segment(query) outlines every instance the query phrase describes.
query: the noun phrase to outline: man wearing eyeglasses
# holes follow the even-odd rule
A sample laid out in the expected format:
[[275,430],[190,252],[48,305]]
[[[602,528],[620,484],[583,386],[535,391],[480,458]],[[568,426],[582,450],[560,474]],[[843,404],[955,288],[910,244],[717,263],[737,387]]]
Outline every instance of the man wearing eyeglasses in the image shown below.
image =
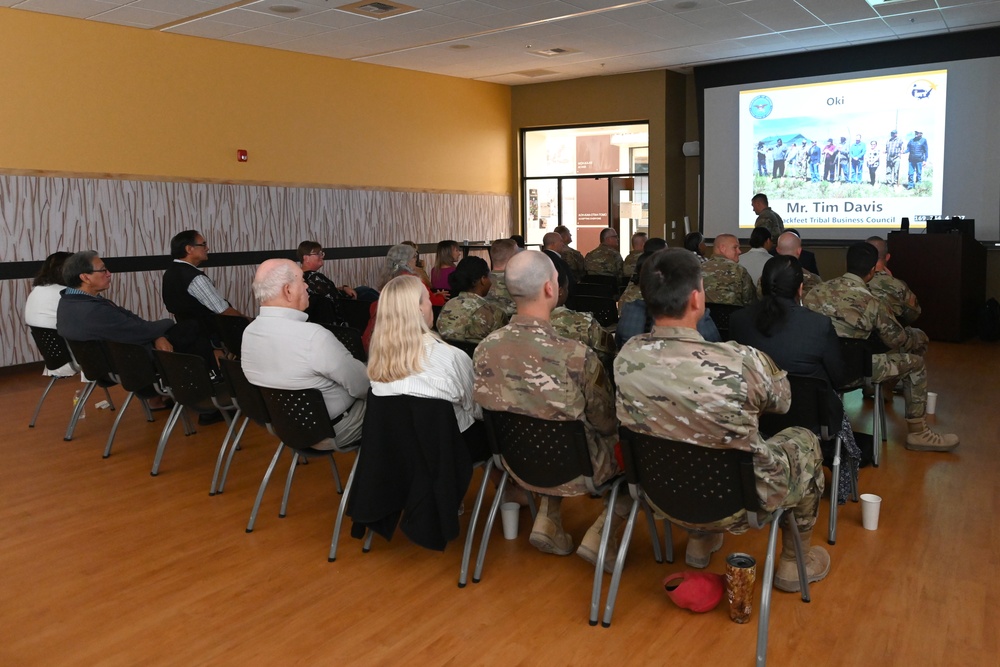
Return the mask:
[[600,245],[586,255],[585,260],[586,274],[591,275],[597,275],[614,276],[620,282],[623,276],[624,261],[619,248],[619,239],[618,232],[614,229],[609,227],[602,230],[600,234]]
[[337,300],[341,298],[356,299],[357,295],[354,289],[347,285],[338,286],[320,271],[325,255],[321,245],[315,241],[304,241],[297,247],[297,254],[303,273],[310,304],[306,310],[310,321],[346,325],[345,319],[340,311]]
[[164,273],[162,281],[162,299],[167,309],[179,321],[196,320],[203,334],[210,338],[217,338],[214,316],[218,314],[246,317],[220,295],[211,279],[197,267],[208,259],[208,245],[203,236],[196,230],[186,230],[174,236],[171,241],[171,255],[174,261]]

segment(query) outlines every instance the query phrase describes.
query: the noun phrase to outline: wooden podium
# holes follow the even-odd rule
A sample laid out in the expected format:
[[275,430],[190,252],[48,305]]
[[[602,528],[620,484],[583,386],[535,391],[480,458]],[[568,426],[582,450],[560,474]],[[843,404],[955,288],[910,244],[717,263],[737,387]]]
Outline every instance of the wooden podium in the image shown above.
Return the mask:
[[972,237],[964,234],[913,234],[894,232],[888,235],[888,249],[891,256],[889,266],[895,276],[905,281],[916,295],[923,311],[914,325],[924,330],[931,340],[959,342],[976,334],[978,327],[978,314],[985,301],[986,263],[986,249]]

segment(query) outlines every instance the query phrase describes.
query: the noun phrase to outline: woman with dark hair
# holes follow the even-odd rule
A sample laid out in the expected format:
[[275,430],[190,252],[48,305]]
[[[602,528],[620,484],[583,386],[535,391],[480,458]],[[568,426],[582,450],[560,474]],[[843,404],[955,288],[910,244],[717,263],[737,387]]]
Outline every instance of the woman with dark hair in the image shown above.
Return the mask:
[[493,331],[506,325],[509,317],[504,309],[497,303],[486,298],[492,284],[489,267],[485,260],[476,256],[470,256],[463,259],[449,277],[452,293],[456,295],[446,303],[437,320],[437,328],[443,339],[478,343]]
[[[829,405],[833,413],[843,413],[843,407],[834,389],[843,383],[843,362],[836,333],[830,318],[801,306],[803,271],[796,257],[779,255],[765,262],[760,282],[764,298],[734,313],[730,316],[730,331],[735,341],[758,349],[769,355],[778,367],[793,375],[813,377],[825,380],[830,384]],[[843,448],[855,466],[860,460],[860,451],[856,444],[846,414],[843,418],[841,433]],[[841,469],[841,489],[849,488],[851,470],[846,466]]]
[[[26,325],[30,326],[53,329],[57,329],[57,319],[56,315],[61,293],[66,287],[62,273],[63,265],[72,253],[60,251],[47,256],[32,283],[33,287],[26,300],[24,316]],[[70,362],[55,371],[44,370],[43,375],[64,377],[75,374],[78,369]]]
[[707,247],[705,243],[705,238],[703,234],[697,231],[687,234],[683,244],[684,248],[696,254],[701,262],[705,262],[707,258],[706,257]]
[[458,243],[452,240],[446,240],[438,243],[437,248],[435,262],[430,274],[432,290],[449,290],[449,276],[456,268],[456,264],[462,257],[462,253]]

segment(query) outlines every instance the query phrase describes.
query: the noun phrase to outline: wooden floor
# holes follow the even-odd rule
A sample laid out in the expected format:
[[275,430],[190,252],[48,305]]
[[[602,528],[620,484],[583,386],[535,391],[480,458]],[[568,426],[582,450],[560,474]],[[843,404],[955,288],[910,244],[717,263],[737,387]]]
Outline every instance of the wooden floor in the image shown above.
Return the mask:
[[[35,367],[0,374],[0,660],[0,665],[340,665],[619,664],[752,665],[757,621],[743,627],[729,621],[725,604],[702,616],[676,609],[659,586],[666,574],[683,570],[684,534],[674,531],[680,557],[674,564],[655,564],[644,527],[637,528],[611,629],[589,626],[586,619],[593,570],[581,558],[543,555],[526,543],[529,527],[525,512],[518,541],[492,540],[482,583],[457,588],[461,544],[437,554],[413,546],[400,534],[389,544],[378,538],[367,555],[345,530],[336,563],[326,561],[338,501],[328,465],[317,461],[298,470],[287,518],[277,518],[283,472],[270,487],[254,533],[243,532],[255,491],[276,443],[263,431],[251,425],[224,495],[208,497],[211,473],[224,425],[204,427],[190,437],[174,434],[157,478],[148,475],[164,413],[148,424],[134,405],[127,415],[110,459],[100,458],[114,414],[89,406],[72,443],[62,440],[77,379],[58,382],[35,429],[26,426],[44,382]],[[779,591],[774,595],[769,656],[772,665],[997,665],[997,622],[1000,492],[998,346],[971,341],[961,345],[934,343],[928,358],[931,389],[940,392],[938,426],[961,434],[958,454],[913,453],[903,449],[902,398],[896,397],[888,416],[890,441],[880,468],[861,471],[861,490],[883,496],[880,530],[863,531],[858,504],[844,505],[829,578],[813,586],[810,605]],[[708,569],[723,572],[723,553],[745,550],[764,562],[765,532],[728,538]],[[577,499],[565,504],[566,526],[578,540],[598,511],[593,500]],[[858,397],[848,403],[856,424],[868,424]],[[352,458],[344,455],[339,464],[345,480]],[[819,527],[825,531],[827,504],[823,502]]]

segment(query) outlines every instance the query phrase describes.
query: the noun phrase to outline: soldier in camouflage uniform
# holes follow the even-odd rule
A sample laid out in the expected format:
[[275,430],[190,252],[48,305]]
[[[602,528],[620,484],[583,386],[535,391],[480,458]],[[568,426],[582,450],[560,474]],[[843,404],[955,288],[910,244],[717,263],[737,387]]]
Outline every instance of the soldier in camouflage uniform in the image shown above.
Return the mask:
[[630,279],[634,276],[639,256],[643,254],[648,235],[644,232],[635,232],[631,238],[631,251],[624,261],[623,268],[624,277]]
[[906,406],[905,411],[908,429],[906,448],[919,451],[952,451],[959,445],[959,438],[953,434],[938,434],[929,428],[925,419],[927,384],[926,370],[923,355],[926,350],[926,336],[899,324],[886,305],[869,291],[867,284],[874,276],[878,253],[872,244],[861,242],[849,247],[847,255],[847,273],[843,276],[826,282],[812,290],[803,300],[803,305],[830,318],[839,338],[866,339],[874,332],[888,349],[887,353],[873,355],[872,381],[876,383],[896,379],[901,379]]
[[618,233],[612,228],[604,228],[600,234],[600,245],[585,256],[585,267],[587,275],[598,275],[615,276],[620,283],[623,276],[623,260],[618,247]]
[[576,282],[582,280],[586,273],[584,256],[577,250],[568,246],[574,240],[571,232],[564,224],[556,227],[553,231],[561,236],[564,246],[558,252],[569,268]]
[[[804,427],[791,427],[766,440],[758,431],[758,415],[763,412],[787,412],[792,393],[784,371],[779,370],[765,353],[744,345],[706,342],[695,329],[705,310],[699,259],[685,249],[666,249],[650,258],[642,276],[642,292],[656,324],[651,332],[629,339],[615,361],[615,376],[618,389],[617,412],[621,424],[637,432],[715,449],[735,449],[752,452],[758,497],[767,510],[786,508],[792,512],[806,549],[806,568],[809,582],[825,578],[831,561],[823,547],[808,547],[824,487],[822,456],[816,435]],[[693,533],[688,543],[686,563],[694,567],[707,567],[712,553],[722,547],[722,534],[707,531],[744,532],[748,527],[745,509],[725,520],[709,525],[686,525]],[[783,529],[783,548],[774,581],[777,588],[787,591],[800,590],[793,537]]]
[[506,286],[504,273],[506,265],[510,258],[520,251],[515,241],[508,239],[500,239],[493,242],[490,252],[492,267],[490,277],[492,285],[487,295],[487,299],[493,301],[503,309],[508,316],[512,316],[516,311],[516,306]]
[[601,361],[609,372],[616,349],[613,335],[598,322],[591,313],[575,311],[564,307],[569,295],[569,276],[557,267],[559,286],[559,296],[556,308],[551,312],[550,322],[557,335],[584,343],[598,354]]
[[771,239],[776,239],[784,232],[784,228],[782,218],[770,208],[767,196],[762,193],[756,193],[751,200],[752,209],[758,216],[755,222],[755,227],[766,227],[771,234]]
[[463,259],[449,277],[452,289],[460,292],[457,296],[452,298],[443,307],[436,324],[438,332],[445,340],[461,341],[478,343],[491,332],[505,325],[510,317],[496,303],[485,298],[491,287],[488,264],[481,257],[470,256]]
[[757,298],[757,291],[750,275],[745,268],[737,263],[740,254],[739,241],[734,235],[722,234],[715,238],[712,258],[702,264],[705,291],[708,302],[730,305],[743,306],[753,303]]
[[[558,299],[558,279],[555,267],[545,254],[527,250],[512,258],[507,266],[506,279],[519,309],[508,326],[493,333],[480,343],[474,354],[475,401],[485,409],[512,412],[550,420],[584,422],[595,483],[603,483],[619,471],[614,454],[618,425],[614,413],[614,396],[609,379],[597,355],[585,344],[557,336],[548,318]],[[587,490],[582,478],[555,488],[534,488],[517,481],[527,488],[543,494],[530,539],[531,544],[546,553],[569,555],[573,549],[573,539],[562,527],[560,508],[562,496],[585,494]],[[576,553],[595,564],[607,509],[587,532]],[[613,512],[613,524],[621,524],[631,505],[622,497]],[[606,567],[614,567],[610,552]]]
[[619,299],[618,306],[620,317],[626,304],[642,299],[639,281],[639,273],[645,260],[655,252],[663,249],[667,247],[666,241],[658,237],[654,237],[643,241],[644,250],[637,259],[635,263],[635,267],[630,275],[632,279]]
[[916,296],[904,281],[895,278],[889,270],[887,264],[891,256],[888,252],[886,241],[874,235],[866,240],[878,250],[878,261],[875,268],[876,274],[868,284],[869,290],[876,296],[885,302],[898,321],[905,326],[911,325],[921,314],[921,308]]

